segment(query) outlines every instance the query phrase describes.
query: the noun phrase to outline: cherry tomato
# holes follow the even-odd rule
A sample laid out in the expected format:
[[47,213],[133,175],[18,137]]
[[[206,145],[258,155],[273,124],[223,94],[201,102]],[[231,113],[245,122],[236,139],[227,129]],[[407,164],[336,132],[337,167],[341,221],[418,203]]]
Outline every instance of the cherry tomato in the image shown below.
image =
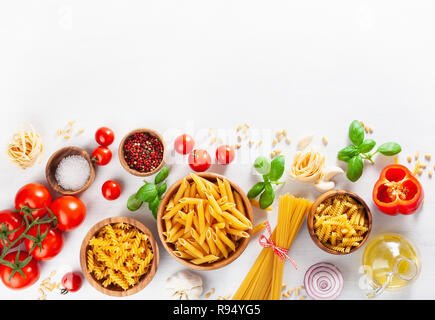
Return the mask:
[[188,161],[189,165],[194,171],[198,172],[202,172],[207,170],[211,165],[211,158],[209,154],[206,150],[194,149],[189,155]]
[[106,147],[113,143],[114,139],[114,133],[110,128],[106,127],[102,127],[98,129],[95,134],[95,139],[98,144],[102,146],[106,146]]
[[51,195],[49,191],[44,185],[37,183],[33,183],[23,186],[17,193],[15,199],[15,207],[17,210],[24,209],[20,212],[23,216],[27,209],[39,209],[35,211],[29,211],[32,215],[34,219],[38,217],[41,218],[46,215],[47,211],[46,208],[50,206],[52,199]]
[[191,152],[194,146],[194,141],[192,137],[190,135],[186,134],[182,134],[176,138],[174,143],[174,147],[177,152],[181,154],[187,154]]
[[73,196],[63,196],[53,201],[53,202],[50,208],[53,213],[58,219],[58,223],[57,227],[63,231],[70,231],[76,228],[82,223],[86,216],[86,208],[83,202],[79,199]]
[[112,180],[108,180],[103,184],[102,189],[103,196],[108,200],[114,200],[118,198],[120,196],[121,192],[121,186],[117,182]]
[[228,145],[222,145],[218,147],[216,151],[216,157],[217,161],[219,164],[223,164],[225,165],[230,163],[234,160],[235,156],[234,148]]
[[[10,277],[13,270],[10,266],[0,265],[0,276],[3,282],[8,288],[15,289],[22,289],[31,285],[38,281],[40,274],[40,270],[38,262],[33,258],[24,266],[22,266],[24,260],[31,256],[26,252],[20,250],[19,255],[17,250],[13,252],[9,253],[4,257],[4,260],[8,261],[14,265],[14,269],[21,268],[21,270],[24,275],[24,278],[19,272],[15,272],[12,277]],[[18,262],[17,262],[17,254],[18,256]]]
[[63,286],[67,291],[71,292],[75,292],[79,290],[81,288],[82,284],[82,277],[80,273],[76,272],[69,272],[63,276],[61,281]]
[[[19,214],[10,210],[5,210],[0,212],[0,248],[9,247],[6,237],[8,238],[11,243],[17,239],[25,230],[25,225],[22,216]],[[17,246],[25,239],[23,238],[15,244],[12,248]],[[7,234],[8,232],[14,230],[18,230],[10,234]]]
[[110,149],[106,147],[102,146],[100,146],[95,149],[92,154],[92,159],[95,159],[97,165],[103,166],[108,164],[110,161],[112,157],[112,153]]
[[[31,227],[26,234],[36,238],[37,242],[40,241],[42,236],[47,232],[46,236],[44,238],[41,243],[42,250],[38,244],[32,251],[35,241],[30,239],[26,238],[24,243],[27,251],[37,260],[42,261],[46,261],[51,259],[61,252],[64,244],[64,237],[62,231],[56,228],[55,229],[52,224],[43,223],[45,224],[36,225]],[[39,227],[39,235],[38,232],[38,225]]]

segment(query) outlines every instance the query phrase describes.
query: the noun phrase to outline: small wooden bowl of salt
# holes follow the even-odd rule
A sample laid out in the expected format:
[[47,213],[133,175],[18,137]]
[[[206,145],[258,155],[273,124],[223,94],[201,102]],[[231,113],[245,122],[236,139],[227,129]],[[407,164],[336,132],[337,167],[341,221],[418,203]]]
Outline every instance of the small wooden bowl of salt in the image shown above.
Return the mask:
[[59,150],[52,155],[48,161],[46,167],[46,179],[51,188],[55,191],[63,195],[75,195],[84,192],[93,182],[95,178],[95,168],[90,156],[86,151],[78,147],[66,147]]

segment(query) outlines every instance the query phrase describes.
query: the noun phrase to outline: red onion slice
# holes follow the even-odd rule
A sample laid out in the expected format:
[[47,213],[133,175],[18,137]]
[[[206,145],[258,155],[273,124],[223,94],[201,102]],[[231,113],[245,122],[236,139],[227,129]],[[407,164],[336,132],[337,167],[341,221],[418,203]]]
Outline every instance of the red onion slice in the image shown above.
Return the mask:
[[333,265],[329,263],[322,262],[311,266],[305,274],[304,278],[304,282],[305,290],[308,296],[315,300],[332,300],[337,298],[341,294],[343,287],[343,278],[341,273],[339,269]]

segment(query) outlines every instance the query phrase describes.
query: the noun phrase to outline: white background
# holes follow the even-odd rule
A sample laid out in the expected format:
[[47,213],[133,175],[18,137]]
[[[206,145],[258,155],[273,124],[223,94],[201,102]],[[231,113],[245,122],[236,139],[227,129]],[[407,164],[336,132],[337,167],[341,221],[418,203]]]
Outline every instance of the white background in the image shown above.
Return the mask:
[[[12,208],[16,191],[27,182],[45,182],[44,171],[49,154],[66,145],[78,145],[90,151],[94,148],[93,133],[102,124],[115,130],[114,158],[108,166],[99,168],[94,185],[80,197],[88,207],[87,219],[79,228],[67,234],[65,248],[57,258],[42,264],[42,279],[53,270],[79,269],[79,250],[83,237],[94,223],[108,217],[123,215],[141,220],[157,235],[154,219],[146,209],[131,214],[125,207],[126,200],[141,184],[141,179],[131,176],[122,169],[116,155],[116,147],[125,133],[138,127],[147,127],[162,131],[169,145],[174,134],[186,131],[196,135],[198,145],[214,153],[206,133],[208,128],[223,129],[234,142],[236,125],[247,122],[255,129],[266,129],[270,133],[286,128],[294,142],[289,146],[282,145],[285,154],[293,156],[297,140],[309,134],[316,134],[314,144],[327,155],[328,164],[336,163],[336,152],[348,143],[347,128],[352,119],[361,119],[375,129],[373,137],[377,142],[399,141],[404,150],[399,159],[404,163],[408,154],[433,152],[435,108],[435,46],[433,41],[435,1],[321,1],[225,1],[90,1],[76,0],[16,1],[0,1],[0,147],[5,150],[7,142],[22,122],[30,121],[42,135],[46,149],[42,164],[25,171],[15,168],[4,156],[0,156],[0,208]],[[401,292],[384,294],[383,299],[435,299],[433,284],[435,280],[434,183],[424,174],[421,180],[426,192],[425,209],[411,216],[388,217],[372,207],[371,190],[381,169],[393,160],[379,157],[375,166],[367,165],[363,176],[355,185],[339,178],[337,187],[349,189],[361,195],[373,209],[374,225],[371,236],[386,231],[399,232],[413,240],[422,252],[423,268],[419,280],[411,287]],[[362,249],[350,255],[335,257],[320,250],[311,240],[304,224],[289,253],[299,265],[298,272],[287,264],[283,281],[290,286],[301,286],[305,270],[314,263],[326,261],[336,264],[343,272],[345,284],[341,299],[366,299],[358,286]],[[219,271],[202,272],[205,290],[216,288],[215,297],[234,293],[256,258],[260,250],[257,236],[238,260]],[[150,285],[130,299],[167,299],[164,287],[166,277],[183,268],[160,247],[160,268]],[[211,170],[223,173],[246,190],[256,181],[249,164],[241,155],[249,149],[245,144],[240,151],[238,161],[225,169],[215,166]],[[122,197],[110,203],[101,196],[100,187],[108,179],[118,179],[123,185]],[[55,292],[48,299],[108,299],[86,283],[80,292],[62,297]],[[38,285],[21,291],[11,291],[0,285],[0,297],[4,299],[36,299]],[[85,133],[68,141],[56,137],[56,131],[72,120],[77,120],[76,129],[85,128]],[[290,191],[314,200],[319,194],[310,187],[289,181],[280,192]],[[190,171],[182,162],[171,167],[170,184]],[[271,146],[271,138],[265,136],[260,153],[267,154]],[[269,215],[256,210],[256,221],[262,221]],[[321,136],[327,136],[330,142],[326,148],[321,143]],[[270,214],[272,223],[276,215]]]

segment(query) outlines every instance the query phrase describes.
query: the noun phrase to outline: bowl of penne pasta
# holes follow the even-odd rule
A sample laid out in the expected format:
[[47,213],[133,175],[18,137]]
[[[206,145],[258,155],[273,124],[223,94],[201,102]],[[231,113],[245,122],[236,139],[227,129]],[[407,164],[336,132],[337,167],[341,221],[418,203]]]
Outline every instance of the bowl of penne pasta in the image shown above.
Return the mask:
[[136,293],[145,288],[152,280],[157,270],[159,262],[159,253],[157,243],[151,232],[143,224],[136,220],[126,217],[113,217],[101,221],[96,224],[89,230],[82,243],[80,253],[80,262],[82,271],[86,280],[97,290],[107,295],[119,297],[128,296]]
[[323,250],[331,254],[338,255],[343,255],[351,253],[359,249],[366,241],[372,229],[372,215],[369,208],[363,199],[356,194],[345,190],[333,190],[325,193],[316,200],[312,206],[307,219],[307,225],[309,233],[314,243]]
[[246,248],[252,235],[253,217],[253,212],[251,204],[244,192],[235,184],[223,176],[212,173],[192,173],[175,182],[166,193],[160,204],[157,217],[158,234],[164,247],[172,257],[182,264],[194,270],[214,270],[226,266],[238,258]]

